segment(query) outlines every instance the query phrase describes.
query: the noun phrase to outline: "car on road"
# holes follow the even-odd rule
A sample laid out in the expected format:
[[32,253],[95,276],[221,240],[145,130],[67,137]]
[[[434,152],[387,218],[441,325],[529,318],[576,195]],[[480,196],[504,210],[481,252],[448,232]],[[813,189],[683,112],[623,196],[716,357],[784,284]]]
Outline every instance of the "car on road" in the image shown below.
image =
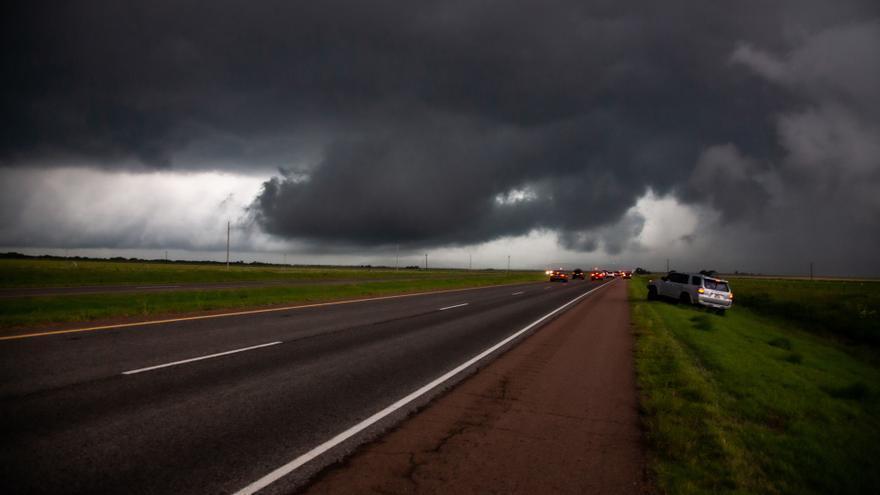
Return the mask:
[[554,270],[550,271],[549,280],[550,282],[559,281],[564,282],[568,282],[569,280],[567,272],[562,269]]
[[600,280],[604,280],[605,278],[605,272],[603,271],[592,271],[590,275],[590,279],[593,281]]
[[605,278],[613,278],[615,277],[615,273],[616,272],[607,270],[603,273],[605,273]]
[[583,270],[579,268],[578,268],[572,271],[571,280],[577,279],[585,280],[585,275]]
[[632,277],[632,272],[630,271],[622,271],[621,274],[622,278],[625,279],[631,279]]
[[685,304],[699,305],[713,309],[722,314],[733,305],[733,295],[728,281],[721,279],[700,274],[682,273],[673,271],[657,280],[648,280],[648,299],[668,298],[673,299]]

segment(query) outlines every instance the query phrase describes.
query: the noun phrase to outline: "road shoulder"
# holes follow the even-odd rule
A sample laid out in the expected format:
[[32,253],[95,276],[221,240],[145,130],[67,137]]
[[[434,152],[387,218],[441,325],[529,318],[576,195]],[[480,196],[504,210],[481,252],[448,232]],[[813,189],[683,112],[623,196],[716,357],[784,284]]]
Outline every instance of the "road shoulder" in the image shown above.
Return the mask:
[[617,283],[578,304],[504,355],[380,439],[364,447],[342,465],[327,470],[305,489],[308,493],[642,493],[650,491],[646,478],[646,462],[638,414],[632,351],[633,345],[625,283]]

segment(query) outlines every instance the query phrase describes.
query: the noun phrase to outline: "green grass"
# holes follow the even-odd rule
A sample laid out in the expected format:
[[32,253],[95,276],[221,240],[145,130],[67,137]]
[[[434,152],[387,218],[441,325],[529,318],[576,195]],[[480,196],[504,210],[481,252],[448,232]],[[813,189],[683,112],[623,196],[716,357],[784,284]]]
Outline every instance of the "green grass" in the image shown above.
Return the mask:
[[114,318],[148,318],[171,314],[192,313],[222,309],[253,308],[277,305],[295,304],[434,290],[451,289],[544,280],[544,274],[532,272],[512,272],[509,276],[502,272],[463,275],[459,273],[452,276],[448,274],[419,280],[393,280],[367,281],[334,285],[307,284],[283,287],[257,287],[237,289],[179,291],[125,294],[104,294],[0,299],[0,329],[31,327],[53,323],[82,322]]
[[228,271],[223,264],[214,264],[110,261],[88,260],[0,259],[0,287],[46,287],[133,284],[212,283],[251,281],[288,281],[342,279],[395,279],[467,277],[499,273],[491,271],[440,270],[408,270],[318,267],[298,267],[233,264]]
[[[637,336],[636,357],[641,406],[651,453],[651,465],[660,491],[667,493],[880,493],[880,372],[871,359],[862,359],[838,341],[800,330],[800,318],[771,317],[738,305],[724,317],[690,307],[661,302],[646,302],[645,278],[634,278],[629,287]],[[828,304],[826,300],[798,287],[799,294],[819,304]],[[767,289],[755,285],[748,290],[779,290],[774,281]],[[743,291],[738,282],[733,285],[739,303]]]
[[736,306],[748,308],[762,315],[782,318],[796,323],[804,329],[824,335],[830,335],[856,343],[865,343],[874,346],[880,345],[880,281],[817,281],[780,279],[731,278],[730,282],[736,297]]

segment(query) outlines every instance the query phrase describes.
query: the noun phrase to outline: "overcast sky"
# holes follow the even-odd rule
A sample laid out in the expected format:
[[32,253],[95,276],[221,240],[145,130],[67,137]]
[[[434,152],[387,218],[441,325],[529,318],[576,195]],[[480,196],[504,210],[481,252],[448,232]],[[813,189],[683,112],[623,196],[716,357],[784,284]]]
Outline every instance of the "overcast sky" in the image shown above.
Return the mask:
[[23,2],[6,9],[2,18],[2,136],[0,140],[0,247],[7,250],[104,255],[172,256],[191,259],[222,258],[227,218],[233,222],[233,247],[238,259],[315,263],[394,264],[399,246],[403,264],[423,263],[424,252],[439,266],[505,266],[542,268],[559,264],[661,268],[734,270],[773,273],[805,273],[813,261],[821,274],[880,275],[880,3],[871,1],[679,2],[554,1],[340,2],[116,2]]

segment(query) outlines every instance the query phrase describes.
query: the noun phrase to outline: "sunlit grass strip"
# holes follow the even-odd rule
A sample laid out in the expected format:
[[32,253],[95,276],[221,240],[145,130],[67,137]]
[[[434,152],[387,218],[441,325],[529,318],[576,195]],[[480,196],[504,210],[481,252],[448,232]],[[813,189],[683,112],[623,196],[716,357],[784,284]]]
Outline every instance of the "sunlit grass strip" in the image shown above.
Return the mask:
[[503,272],[490,270],[408,269],[337,267],[301,267],[293,266],[232,264],[228,271],[223,264],[99,261],[43,259],[0,259],[0,287],[48,287],[92,285],[217,283],[253,281],[283,281],[340,280],[356,279],[361,280],[459,278],[495,275]]

